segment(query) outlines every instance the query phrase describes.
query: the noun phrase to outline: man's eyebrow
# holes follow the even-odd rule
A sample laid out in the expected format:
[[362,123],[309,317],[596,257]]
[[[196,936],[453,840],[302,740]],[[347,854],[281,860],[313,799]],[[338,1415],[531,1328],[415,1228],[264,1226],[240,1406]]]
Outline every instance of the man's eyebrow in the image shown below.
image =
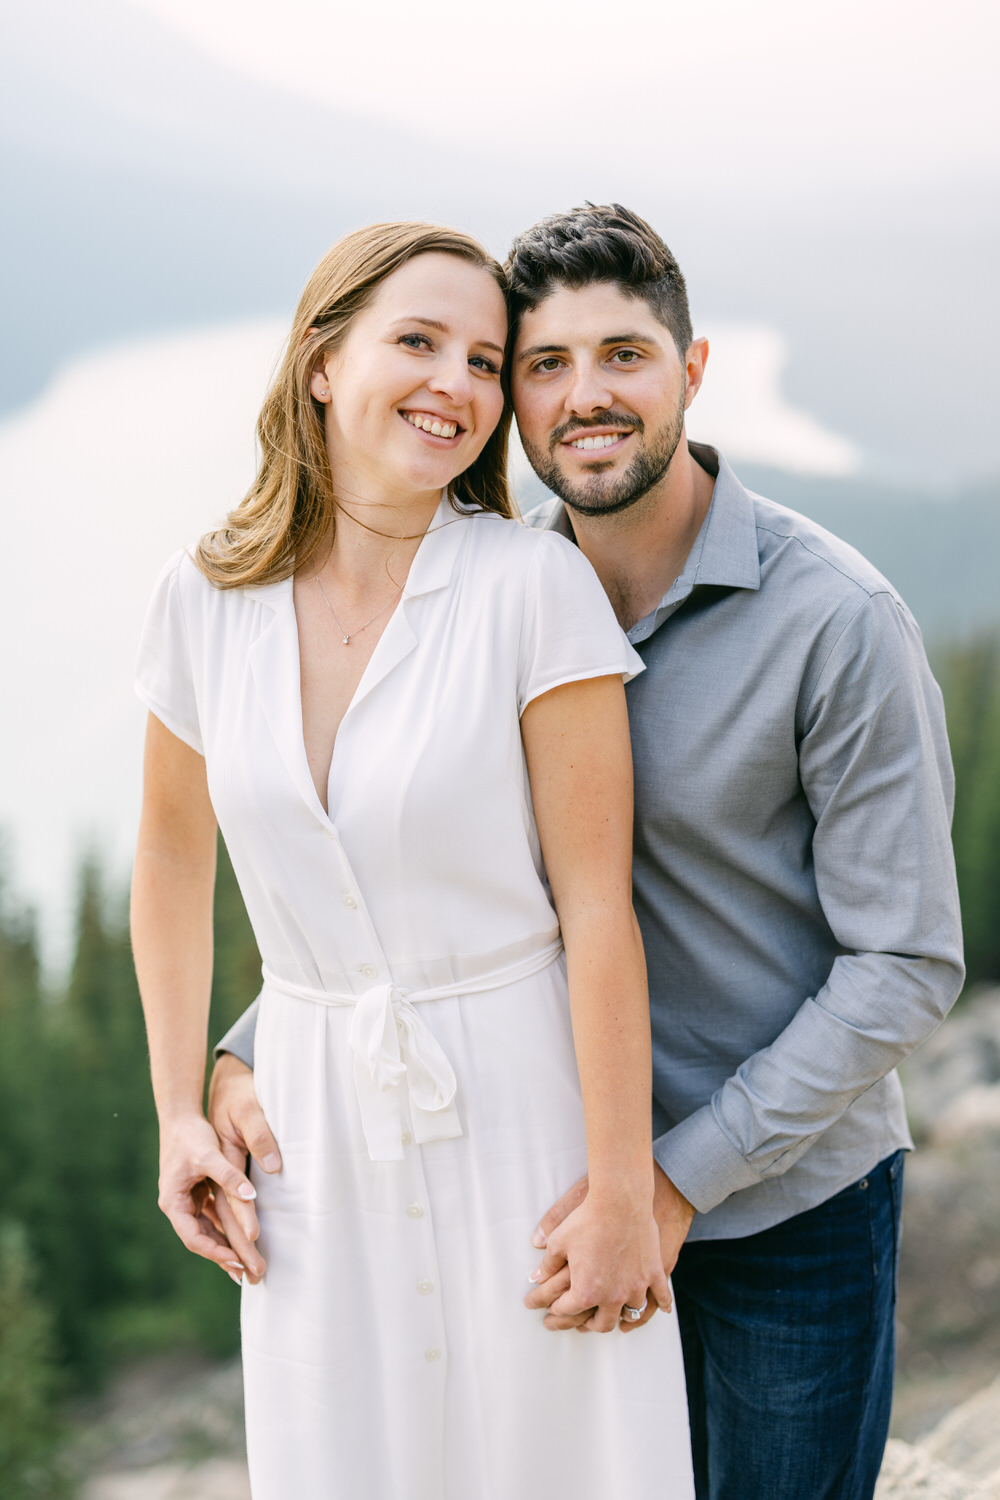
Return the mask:
[[518,357],[521,360],[534,357],[541,355],[562,354],[570,352],[568,346],[564,346],[552,344],[546,345],[538,345],[530,347],[522,351]]
[[[448,331],[447,327],[439,321],[416,315],[412,315],[397,320],[392,326],[398,326],[409,323],[416,323],[443,333]],[[492,349],[502,355],[504,351],[502,347],[488,340],[476,340],[481,347]]]
[[[597,347],[602,348],[620,344],[652,343],[656,341],[648,335],[633,330],[608,336],[600,340]],[[547,344],[529,347],[518,355],[519,361],[540,356],[570,353],[568,345]]]

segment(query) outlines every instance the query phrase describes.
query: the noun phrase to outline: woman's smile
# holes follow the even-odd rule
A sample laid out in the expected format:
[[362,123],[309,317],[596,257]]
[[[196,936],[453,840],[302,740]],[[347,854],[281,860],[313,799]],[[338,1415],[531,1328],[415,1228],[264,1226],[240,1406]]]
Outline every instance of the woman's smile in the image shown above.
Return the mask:
[[461,438],[465,430],[456,420],[425,411],[400,410],[399,414],[410,425],[422,434],[435,439],[447,446]]

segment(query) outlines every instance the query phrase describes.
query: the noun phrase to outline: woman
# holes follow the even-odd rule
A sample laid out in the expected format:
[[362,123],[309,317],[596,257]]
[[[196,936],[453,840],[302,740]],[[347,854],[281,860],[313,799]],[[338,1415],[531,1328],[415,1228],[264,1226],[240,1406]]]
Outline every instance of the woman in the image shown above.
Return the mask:
[[318,265],[301,299],[284,361],[260,418],[260,475],[224,529],[168,563],[152,600],[137,686],[149,709],[143,813],[133,889],[133,935],[163,1137],[163,1179],[196,1183],[216,1147],[202,1113],[216,815],[225,835],[265,964],[256,1053],[257,1090],[282,1148],[282,1173],[256,1181],[267,1275],[243,1294],[243,1335],[249,1453],[254,1500],[320,1496],[404,1500],[520,1500],[533,1489],[593,1500],[691,1494],[682,1377],[674,1320],[659,1317],[629,1340],[555,1337],[521,1303],[538,1214],[588,1167],[591,1192],[549,1242],[569,1263],[570,1284],[556,1310],[593,1310],[588,1327],[609,1332],[650,1296],[669,1305],[652,1212],[649,1033],[643,957],[630,901],[631,782],[623,679],[640,669],[587,562],[563,540],[517,526],[505,484],[504,273],[468,236],[426,225],[378,225],[346,237]]

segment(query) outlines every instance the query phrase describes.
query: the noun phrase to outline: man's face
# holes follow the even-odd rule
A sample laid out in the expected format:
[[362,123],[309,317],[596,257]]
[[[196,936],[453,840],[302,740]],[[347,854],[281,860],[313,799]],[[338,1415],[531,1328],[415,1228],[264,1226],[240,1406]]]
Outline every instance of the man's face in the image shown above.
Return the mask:
[[689,401],[688,374],[671,335],[644,300],[625,296],[615,284],[598,283],[576,290],[559,287],[521,320],[512,363],[513,401],[522,445],[538,477],[573,510],[588,515],[612,514],[634,505],[664,477],[684,430],[684,412]]

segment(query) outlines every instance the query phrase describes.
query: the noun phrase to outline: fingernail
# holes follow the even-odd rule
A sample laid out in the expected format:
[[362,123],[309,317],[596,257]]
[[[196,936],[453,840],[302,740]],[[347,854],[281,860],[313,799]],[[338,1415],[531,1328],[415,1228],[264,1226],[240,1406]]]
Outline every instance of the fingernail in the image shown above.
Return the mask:
[[242,1275],[238,1275],[233,1271],[229,1271],[227,1274],[229,1275],[231,1280],[238,1286],[242,1286],[243,1280]]
[[249,1183],[243,1182],[237,1189],[237,1196],[245,1201],[249,1201],[255,1199],[257,1195],[253,1186]]
[[262,1161],[262,1165],[265,1171],[272,1172],[279,1170],[281,1164],[280,1157],[277,1153],[269,1153]]
[[540,1282],[542,1278],[542,1271],[540,1266],[529,1273],[528,1278],[529,1283],[536,1284]]
[[234,1261],[234,1262],[227,1263],[227,1269],[234,1271],[242,1275],[244,1268],[242,1264]]
[[547,1243],[545,1234],[538,1227],[531,1237],[532,1247],[544,1249]]

